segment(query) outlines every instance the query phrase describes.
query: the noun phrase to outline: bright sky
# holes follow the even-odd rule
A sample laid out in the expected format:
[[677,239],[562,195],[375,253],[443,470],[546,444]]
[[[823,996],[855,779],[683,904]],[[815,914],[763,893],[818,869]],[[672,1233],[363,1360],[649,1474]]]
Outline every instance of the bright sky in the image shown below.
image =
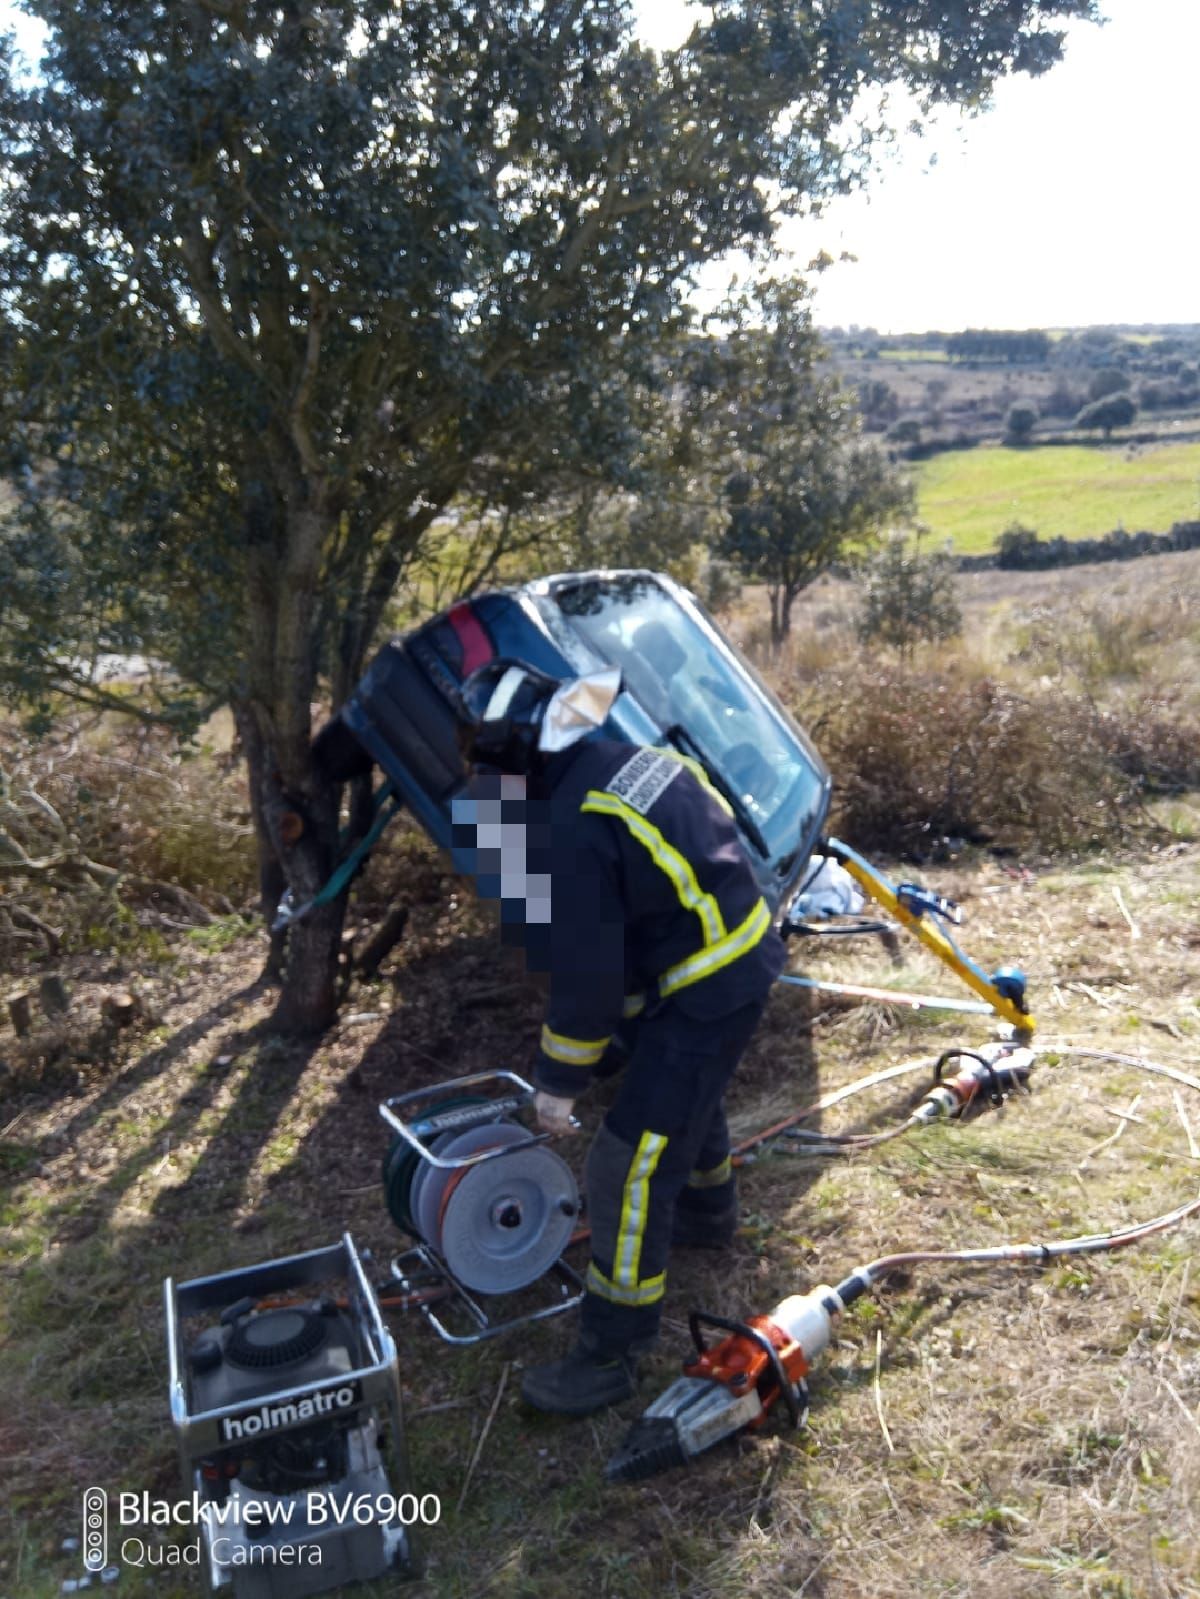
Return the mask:
[[[1064,61],[1040,79],[1009,79],[998,85],[992,110],[969,122],[952,117],[922,140],[907,138],[864,193],[832,202],[823,219],[786,227],[781,239],[801,267],[822,249],[835,257],[848,250],[858,261],[830,267],[817,288],[816,315],[821,325],[871,325],[884,332],[991,327],[1043,327],[1200,321],[1200,206],[1196,202],[1200,128],[1196,113],[1196,76],[1200,59],[1200,0],[1101,0],[1106,26],[1073,25]],[[635,0],[643,36],[659,48],[677,42],[690,28],[687,0]],[[0,0],[0,26],[15,27],[25,48],[36,54],[36,35],[9,0]]]
[[[829,268],[816,290],[816,316],[823,326],[873,326],[882,332],[1072,326],[1109,323],[1200,322],[1200,126],[1196,114],[1196,77],[1200,59],[1200,0],[1100,0],[1107,24],[1070,26],[1064,61],[1039,79],[1011,78],[998,84],[992,109],[970,122],[954,117],[924,139],[906,138],[894,159],[876,173],[867,192],[832,202],[822,220],[786,227],[781,238],[801,267],[823,249],[835,258],[849,250],[858,261]],[[689,30],[685,0],[639,0],[643,36],[659,47],[675,42]]]

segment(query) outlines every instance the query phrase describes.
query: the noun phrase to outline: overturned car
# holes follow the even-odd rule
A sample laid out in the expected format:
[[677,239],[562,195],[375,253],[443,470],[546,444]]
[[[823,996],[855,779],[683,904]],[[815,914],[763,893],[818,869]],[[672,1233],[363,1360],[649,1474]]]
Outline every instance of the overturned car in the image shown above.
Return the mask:
[[[316,739],[315,757],[331,776],[345,778],[377,762],[400,801],[465,870],[474,863],[457,827],[470,784],[459,750],[462,683],[470,673],[493,658],[515,658],[563,679],[617,666],[623,683],[605,727],[611,735],[640,745],[666,747],[700,763],[732,809],[748,856],[766,901],[778,916],[785,910],[821,833],[829,806],[830,774],[807,737],[690,593],[665,575],[633,570],[559,575],[466,600],[381,649],[346,703]],[[475,872],[482,894],[501,897],[495,874]]]

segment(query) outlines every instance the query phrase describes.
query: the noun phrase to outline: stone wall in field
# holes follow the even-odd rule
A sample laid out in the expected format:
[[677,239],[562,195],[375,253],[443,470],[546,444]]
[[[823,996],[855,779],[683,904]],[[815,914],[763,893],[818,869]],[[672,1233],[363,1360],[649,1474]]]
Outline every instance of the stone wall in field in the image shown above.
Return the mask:
[[1158,534],[1144,531],[1133,533],[1118,528],[1099,538],[1067,539],[1060,536],[1043,541],[1035,531],[1021,528],[1011,529],[1001,535],[996,551],[982,555],[965,555],[958,557],[958,568],[964,571],[996,568],[1014,570],[1041,570],[1069,565],[1131,559],[1142,556],[1200,548],[1200,520],[1174,523],[1169,532]]

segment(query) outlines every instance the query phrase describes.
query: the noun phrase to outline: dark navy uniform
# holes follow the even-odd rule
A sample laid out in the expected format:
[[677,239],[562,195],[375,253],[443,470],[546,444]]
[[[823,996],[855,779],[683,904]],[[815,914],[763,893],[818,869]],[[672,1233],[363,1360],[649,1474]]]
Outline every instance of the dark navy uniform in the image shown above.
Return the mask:
[[743,850],[730,810],[697,764],[673,753],[591,738],[549,758],[531,785],[531,796],[548,803],[551,894],[550,994],[534,1076],[539,1089],[572,1099],[582,1092],[625,1018],[640,1013],[632,1054],[617,1099],[589,1153],[586,1178],[593,1251],[580,1331],[586,1344],[597,1351],[636,1349],[657,1332],[675,1207],[699,1217],[728,1215],[736,1201],[722,1097],[783,963],[783,948]]

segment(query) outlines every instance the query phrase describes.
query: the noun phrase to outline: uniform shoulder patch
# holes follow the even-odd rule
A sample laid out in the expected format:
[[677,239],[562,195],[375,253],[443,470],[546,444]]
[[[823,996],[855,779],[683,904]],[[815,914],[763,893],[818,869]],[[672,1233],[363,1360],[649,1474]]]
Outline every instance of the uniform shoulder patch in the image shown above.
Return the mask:
[[683,769],[681,764],[650,749],[640,749],[608,781],[606,789],[640,814],[645,815],[666,789],[680,774]]

